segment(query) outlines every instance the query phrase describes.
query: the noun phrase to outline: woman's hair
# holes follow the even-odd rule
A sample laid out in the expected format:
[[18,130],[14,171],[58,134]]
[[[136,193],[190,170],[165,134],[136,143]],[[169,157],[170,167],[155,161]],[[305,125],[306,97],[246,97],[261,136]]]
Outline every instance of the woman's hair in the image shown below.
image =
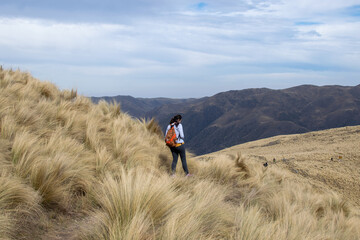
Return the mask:
[[177,122],[177,121],[182,119],[182,116],[180,115],[176,115],[170,120],[170,124],[172,124],[176,122]]

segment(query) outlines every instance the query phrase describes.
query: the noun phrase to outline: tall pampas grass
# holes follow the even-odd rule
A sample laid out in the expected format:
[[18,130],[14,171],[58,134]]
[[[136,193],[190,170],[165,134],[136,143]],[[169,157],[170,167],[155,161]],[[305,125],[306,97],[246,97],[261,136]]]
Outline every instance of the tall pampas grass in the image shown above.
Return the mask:
[[134,169],[127,171],[121,167],[117,177],[106,175],[96,191],[94,197],[94,203],[100,208],[92,214],[92,222],[96,222],[95,231],[88,232],[89,229],[84,228],[84,239],[156,239],[156,228],[160,225],[164,224],[166,217],[172,210],[172,209],[179,201],[168,183],[169,179],[165,177],[158,178],[150,173],[146,174],[147,169]]
[[91,170],[86,165],[82,166],[75,161],[65,155],[56,155],[51,158],[46,158],[42,159],[34,165],[31,169],[30,181],[34,189],[35,189],[42,195],[42,203],[50,208],[54,205],[63,208],[65,210],[72,206],[69,204],[74,204],[73,200],[73,196],[85,194],[90,191],[92,182],[91,175]]
[[19,239],[25,236],[27,232],[31,231],[27,225],[36,224],[41,213],[40,197],[36,191],[21,181],[21,179],[11,176],[11,174],[3,170],[0,173],[0,229],[0,239]]
[[224,202],[226,190],[222,188],[224,187],[208,181],[189,181],[185,177],[174,182],[182,194],[183,199],[180,204],[178,204],[170,216],[162,231],[161,239],[227,239],[231,237],[233,226],[233,215],[232,208]]

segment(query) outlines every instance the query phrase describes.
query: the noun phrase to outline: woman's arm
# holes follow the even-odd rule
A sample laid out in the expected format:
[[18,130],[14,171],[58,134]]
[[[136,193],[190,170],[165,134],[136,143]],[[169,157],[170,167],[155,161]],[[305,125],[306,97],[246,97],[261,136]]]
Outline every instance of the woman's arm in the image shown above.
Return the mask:
[[183,139],[184,141],[184,133],[183,129],[182,124],[179,124],[178,128],[179,132],[179,138]]

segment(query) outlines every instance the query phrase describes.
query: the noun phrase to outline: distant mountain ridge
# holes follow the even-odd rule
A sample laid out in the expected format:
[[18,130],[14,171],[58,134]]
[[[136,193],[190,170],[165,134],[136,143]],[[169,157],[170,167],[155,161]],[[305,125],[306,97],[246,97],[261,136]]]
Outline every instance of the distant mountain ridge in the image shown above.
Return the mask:
[[137,118],[141,118],[145,117],[146,113],[156,108],[166,104],[176,104],[178,103],[183,104],[196,100],[191,98],[189,99],[182,99],[160,98],[137,98],[130,96],[124,96],[118,95],[120,96],[107,97],[109,96],[99,97],[91,97],[91,99],[94,103],[98,103],[100,100],[104,100],[108,102],[112,102],[114,101],[120,103],[122,111],[126,112],[132,116]]
[[[179,113],[183,115],[183,122],[187,145],[190,150],[196,154],[203,154],[212,152],[235,145],[250,141],[278,135],[299,133],[360,124],[360,85],[352,87],[340,86],[323,86],[303,85],[291,88],[279,90],[273,90],[265,88],[255,89],[235,90],[219,93],[213,96],[196,99],[183,99],[179,100],[169,99],[131,99],[136,108],[131,109],[132,104],[123,100],[119,99],[123,110],[131,113],[137,111],[135,117],[156,118],[164,130],[172,116]],[[143,107],[144,111],[140,111],[140,106],[148,106],[148,108]],[[143,105],[135,102],[140,101]]]

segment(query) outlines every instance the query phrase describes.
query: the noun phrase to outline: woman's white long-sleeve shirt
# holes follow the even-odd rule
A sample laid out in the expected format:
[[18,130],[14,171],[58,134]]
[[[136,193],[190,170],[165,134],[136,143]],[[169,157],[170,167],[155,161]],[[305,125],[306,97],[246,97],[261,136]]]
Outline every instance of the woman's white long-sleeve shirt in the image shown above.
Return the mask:
[[[175,123],[174,127],[176,135],[177,138],[176,143],[184,143],[184,136],[183,127],[181,123],[177,125]],[[168,125],[167,129],[166,130],[165,137],[168,131],[171,127],[171,125]]]

